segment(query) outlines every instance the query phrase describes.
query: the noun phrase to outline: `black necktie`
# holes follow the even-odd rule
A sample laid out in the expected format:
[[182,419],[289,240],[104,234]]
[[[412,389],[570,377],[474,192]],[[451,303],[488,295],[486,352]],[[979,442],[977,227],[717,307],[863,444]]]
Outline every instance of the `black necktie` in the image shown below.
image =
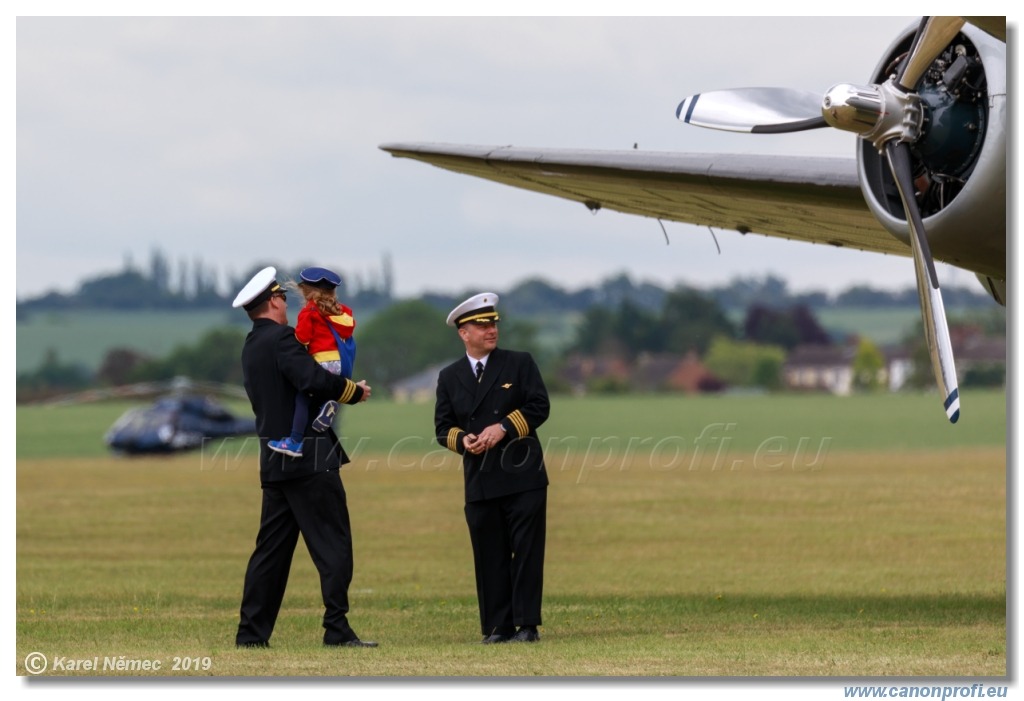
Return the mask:
[[484,369],[484,365],[481,361],[477,361],[475,368],[476,372],[476,377],[478,384],[481,380]]

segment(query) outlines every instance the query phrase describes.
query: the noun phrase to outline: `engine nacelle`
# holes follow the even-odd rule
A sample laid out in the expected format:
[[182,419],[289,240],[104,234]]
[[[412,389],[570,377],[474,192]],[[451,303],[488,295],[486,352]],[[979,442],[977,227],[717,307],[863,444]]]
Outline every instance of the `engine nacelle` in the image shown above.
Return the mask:
[[[911,145],[915,186],[933,258],[975,272],[998,301],[1005,304],[1006,216],[1006,44],[968,24],[939,56],[916,87],[925,114],[920,138]],[[868,207],[886,230],[909,245],[909,232],[901,200],[887,161],[871,142],[862,140],[858,145],[858,174]],[[871,76],[872,83],[883,84],[895,73],[896,67],[909,51],[914,34],[913,26],[893,42]],[[994,290],[1001,283],[1001,295]]]

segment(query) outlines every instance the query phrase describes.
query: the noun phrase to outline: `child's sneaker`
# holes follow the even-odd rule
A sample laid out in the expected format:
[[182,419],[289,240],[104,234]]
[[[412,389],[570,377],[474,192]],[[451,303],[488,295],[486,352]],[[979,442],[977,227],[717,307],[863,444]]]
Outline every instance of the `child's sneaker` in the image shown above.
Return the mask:
[[302,451],[303,441],[293,441],[289,436],[283,439],[278,441],[274,440],[268,441],[268,447],[273,451],[295,457],[302,457]]
[[313,430],[319,432],[324,432],[333,425],[334,419],[338,410],[339,406],[338,402],[329,399],[323,406],[317,417],[313,420],[312,425]]

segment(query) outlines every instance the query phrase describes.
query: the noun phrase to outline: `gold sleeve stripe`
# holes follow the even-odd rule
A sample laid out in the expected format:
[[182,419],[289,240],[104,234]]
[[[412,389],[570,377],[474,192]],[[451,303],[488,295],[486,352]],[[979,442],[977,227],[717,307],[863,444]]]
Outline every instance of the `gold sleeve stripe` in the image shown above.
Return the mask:
[[463,432],[458,428],[451,428],[448,433],[447,440],[447,445],[448,449],[454,452],[458,453],[458,443],[459,435]]
[[517,410],[509,414],[508,418],[512,423],[520,437],[523,437],[529,434],[529,426],[525,418],[519,410]]
[[339,403],[345,404],[349,403],[356,393],[357,385],[350,380],[346,380],[346,385],[339,399]]

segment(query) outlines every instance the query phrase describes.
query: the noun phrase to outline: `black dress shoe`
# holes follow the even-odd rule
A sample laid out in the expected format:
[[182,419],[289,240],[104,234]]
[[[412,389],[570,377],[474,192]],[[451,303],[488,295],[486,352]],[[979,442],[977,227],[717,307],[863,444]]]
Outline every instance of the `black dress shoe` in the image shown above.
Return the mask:
[[536,626],[522,626],[515,635],[510,638],[510,642],[536,642],[540,640],[540,636]]
[[324,642],[324,646],[335,647],[348,647],[371,648],[378,647],[379,643],[372,641],[366,641],[356,638],[345,641],[337,642]]
[[242,649],[243,648],[270,648],[269,642],[265,641],[251,641],[249,642],[242,642],[236,643],[236,648]]
[[481,641],[481,644],[491,644],[504,643],[509,641],[513,638],[509,635],[499,634],[493,634],[486,637]]

